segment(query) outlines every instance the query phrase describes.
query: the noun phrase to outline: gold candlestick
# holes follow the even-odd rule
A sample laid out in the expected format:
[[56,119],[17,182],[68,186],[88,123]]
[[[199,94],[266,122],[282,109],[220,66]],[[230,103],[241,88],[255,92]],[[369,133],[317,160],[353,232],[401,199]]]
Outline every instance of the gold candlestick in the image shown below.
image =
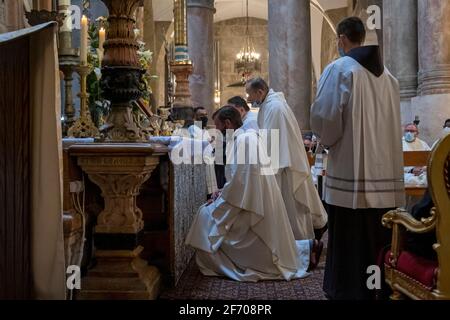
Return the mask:
[[72,138],[94,138],[99,137],[99,131],[93,122],[91,116],[88,106],[89,93],[88,95],[87,91],[87,77],[92,70],[92,68],[88,65],[81,65],[76,68],[76,70],[80,76],[80,93],[77,95],[80,99],[80,117],[68,131],[68,136]]

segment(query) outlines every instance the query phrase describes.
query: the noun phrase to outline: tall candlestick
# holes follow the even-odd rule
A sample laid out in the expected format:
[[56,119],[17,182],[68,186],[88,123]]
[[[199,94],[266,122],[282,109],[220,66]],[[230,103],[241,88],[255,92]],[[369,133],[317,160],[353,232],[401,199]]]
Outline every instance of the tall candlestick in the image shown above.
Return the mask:
[[81,65],[87,65],[87,61],[88,41],[88,21],[87,17],[83,15],[82,19],[81,20],[81,38],[80,53],[80,57]]

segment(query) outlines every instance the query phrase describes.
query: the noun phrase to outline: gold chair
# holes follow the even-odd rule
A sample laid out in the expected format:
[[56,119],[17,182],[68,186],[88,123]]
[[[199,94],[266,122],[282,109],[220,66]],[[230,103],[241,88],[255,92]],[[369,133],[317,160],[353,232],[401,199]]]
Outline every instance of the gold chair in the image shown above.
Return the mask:
[[[387,255],[384,263],[385,269],[385,279],[394,292],[390,299],[399,300],[406,296],[412,299],[435,300],[450,300],[450,176],[450,135],[440,141],[432,151],[428,166],[428,184],[435,206],[432,210],[429,218],[418,221],[407,212],[401,209],[388,212],[382,219],[383,226],[393,229],[392,236],[391,250]],[[403,249],[403,237],[406,230],[415,233],[425,233],[435,230],[437,238],[437,242],[433,247],[437,254],[437,261],[432,261],[417,257]],[[408,266],[403,265],[406,260]]]

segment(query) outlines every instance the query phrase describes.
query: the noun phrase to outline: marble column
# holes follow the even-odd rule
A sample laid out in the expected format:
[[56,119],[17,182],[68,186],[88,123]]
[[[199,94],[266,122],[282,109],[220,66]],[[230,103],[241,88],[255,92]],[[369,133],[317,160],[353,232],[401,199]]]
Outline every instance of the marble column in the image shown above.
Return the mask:
[[214,62],[214,17],[215,9],[213,0],[187,0],[188,40],[189,55],[194,65],[193,73],[190,77],[190,83],[191,97],[194,108],[201,106],[205,107],[211,117],[214,110],[214,89],[215,91],[213,70]]
[[413,112],[420,117],[421,123],[420,122],[421,135],[428,143],[432,143],[436,140],[445,120],[450,117],[450,18],[450,2],[437,0],[418,0],[418,34],[419,56],[419,97],[413,99]]
[[301,129],[303,133],[310,130],[310,115],[312,84],[311,20],[310,5],[309,0],[269,0],[269,19],[268,23],[269,37],[269,78],[270,86],[276,91],[284,92],[288,103],[294,112]]
[[411,99],[417,95],[418,52],[417,13],[417,0],[383,0],[383,27],[384,49],[384,56],[385,64],[392,74],[398,79],[400,86],[402,117],[402,124],[413,122],[415,116],[411,108]]

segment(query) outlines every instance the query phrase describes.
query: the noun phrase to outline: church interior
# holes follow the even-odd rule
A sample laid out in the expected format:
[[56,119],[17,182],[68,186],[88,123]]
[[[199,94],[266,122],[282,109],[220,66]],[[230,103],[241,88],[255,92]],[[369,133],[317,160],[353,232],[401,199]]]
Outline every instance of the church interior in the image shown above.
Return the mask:
[[[290,164],[297,173],[307,167],[305,175],[292,176],[315,185],[295,199],[320,197],[319,205],[328,211],[324,191],[334,179],[328,169],[335,147],[322,146],[312,118],[326,115],[313,111],[326,93],[328,66],[340,59],[350,59],[350,50],[341,54],[340,21],[354,16],[364,23],[366,32],[362,45],[378,49],[385,68],[395,82],[391,94],[386,83],[371,99],[378,102],[392,95],[394,119],[379,110],[361,124],[379,149],[392,150],[387,132],[393,132],[392,147],[400,149],[402,201],[405,206],[386,206],[374,223],[389,234],[387,243],[374,265],[362,271],[373,284],[378,300],[450,300],[450,37],[450,0],[25,0],[0,0],[0,300],[328,300],[341,291],[324,290],[331,256],[338,226],[330,214],[327,226],[314,227],[316,239],[310,242],[308,262],[315,265],[302,276],[267,277],[255,271],[247,282],[245,266],[232,274],[226,262],[214,270],[211,255],[201,257],[195,244],[208,223],[219,223],[207,238],[219,237],[229,225],[221,226],[216,211],[206,210],[205,203],[230,202],[229,216],[235,207],[251,213],[251,236],[266,244],[277,239],[276,232],[259,229],[253,219],[268,219],[280,209],[287,224],[292,223],[288,205],[271,210],[250,200],[239,207],[224,183],[219,182],[220,165],[205,163],[174,163],[173,142],[179,130],[217,129],[222,117],[231,117],[234,111],[225,110],[234,96],[244,98],[244,110],[256,114],[272,92],[282,92],[300,136],[280,133],[282,148],[300,144],[301,152]],[[276,194],[247,195],[248,190],[265,190],[257,183],[236,194],[265,202],[286,196],[278,180],[260,176],[261,185],[275,183]],[[422,256],[408,249],[408,237],[412,233],[423,236],[428,255]],[[426,196],[433,202],[424,216],[413,216]],[[238,168],[227,181],[234,181],[233,188],[239,188],[238,176],[253,180]],[[271,246],[274,264],[288,254]],[[220,261],[236,261],[231,249],[224,250]],[[298,237],[295,233],[287,237],[293,245],[312,236]],[[369,148],[364,139],[343,143],[361,145],[361,152]],[[244,116],[237,127],[227,118],[226,129],[237,129],[245,123]],[[265,92],[266,99],[253,98],[252,92]],[[382,81],[368,73],[362,81]],[[388,172],[392,164],[376,163]],[[203,222],[208,211],[213,222]],[[262,130],[261,110],[257,122]],[[259,82],[252,86],[252,79],[265,79]],[[366,299],[358,294],[351,299]],[[361,85],[363,93],[371,88]]]

